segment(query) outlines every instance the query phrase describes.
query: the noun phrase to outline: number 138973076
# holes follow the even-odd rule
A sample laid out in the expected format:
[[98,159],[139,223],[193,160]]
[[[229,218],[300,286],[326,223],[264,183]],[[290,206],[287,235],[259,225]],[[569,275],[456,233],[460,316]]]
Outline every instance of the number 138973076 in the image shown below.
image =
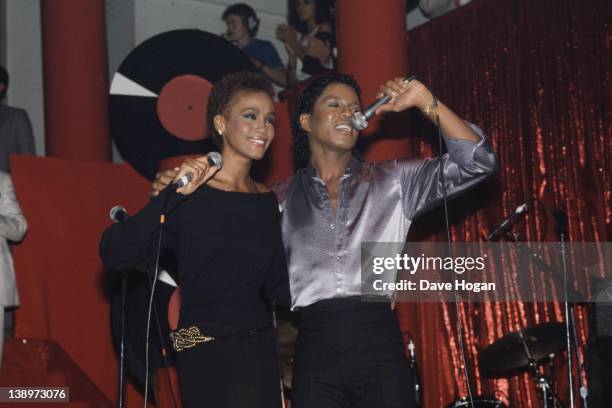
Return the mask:
[[69,387],[0,387],[0,402],[69,402]]

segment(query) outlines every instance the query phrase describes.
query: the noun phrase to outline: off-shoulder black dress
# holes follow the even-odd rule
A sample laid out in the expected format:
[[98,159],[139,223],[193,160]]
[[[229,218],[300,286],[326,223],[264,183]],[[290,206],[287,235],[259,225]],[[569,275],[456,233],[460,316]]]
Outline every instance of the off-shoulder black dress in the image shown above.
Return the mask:
[[106,268],[113,271],[127,270],[144,261],[151,261],[155,258],[160,229],[160,214],[166,214],[162,237],[162,249],[174,252],[178,263],[179,283],[181,298],[179,329],[197,328],[202,335],[215,337],[214,341],[197,343],[176,353],[181,392],[185,407],[205,407],[268,408],[281,406],[278,363],[270,306],[271,302],[290,304],[287,272],[281,236],[279,207],[274,193],[256,193],[226,192],[204,185],[191,195],[186,197],[166,189],[139,212],[121,223],[113,225],[104,232],[100,246],[100,254]]

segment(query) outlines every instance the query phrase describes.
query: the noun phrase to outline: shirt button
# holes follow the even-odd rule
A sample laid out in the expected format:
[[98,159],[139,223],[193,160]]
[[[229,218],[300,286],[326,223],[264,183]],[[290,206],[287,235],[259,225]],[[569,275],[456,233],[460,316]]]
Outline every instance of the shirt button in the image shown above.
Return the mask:
[[339,288],[336,288],[336,292],[339,293],[342,291],[341,288],[337,287]]
[[334,224],[330,224],[330,229],[334,230],[333,229],[335,228]]
[[340,260],[342,258],[339,256],[340,255],[336,256],[337,260]]

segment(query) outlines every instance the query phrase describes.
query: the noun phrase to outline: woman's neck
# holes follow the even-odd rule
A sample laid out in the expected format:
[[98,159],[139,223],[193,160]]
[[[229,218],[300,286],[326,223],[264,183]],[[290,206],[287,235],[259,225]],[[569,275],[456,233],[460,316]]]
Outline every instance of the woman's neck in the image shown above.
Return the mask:
[[217,182],[226,190],[239,191],[250,191],[253,189],[254,183],[250,176],[250,171],[252,163],[251,159],[240,156],[234,155],[223,154],[223,164],[222,169],[215,174],[214,179]]

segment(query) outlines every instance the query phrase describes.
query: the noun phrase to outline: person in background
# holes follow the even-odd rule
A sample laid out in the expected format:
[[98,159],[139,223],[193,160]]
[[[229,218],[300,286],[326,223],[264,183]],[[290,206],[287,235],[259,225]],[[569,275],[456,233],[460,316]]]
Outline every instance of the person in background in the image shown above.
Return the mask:
[[[335,43],[335,35],[333,31],[333,17],[331,13],[329,3],[325,0],[290,0],[289,24],[280,24],[277,28],[277,38],[284,42],[290,57],[289,64],[290,76],[294,76],[297,81],[303,81],[314,75],[333,69],[333,50]],[[291,64],[292,57],[297,63]]]
[[[10,173],[10,167],[9,158],[11,154],[35,155],[35,143],[31,124],[27,113],[25,110],[13,107],[0,103],[0,171]],[[4,67],[0,65],[0,102],[3,101],[6,95],[9,83],[9,76],[7,71]]]
[[255,66],[269,79],[276,84],[284,87],[288,86],[288,73],[283,64],[274,46],[268,41],[256,38],[260,22],[253,8],[246,4],[242,3],[237,3],[226,8],[222,16],[222,20],[225,21],[227,29],[226,34],[227,38],[249,56]]
[[[26,233],[27,227],[27,223],[16,198],[10,174],[0,171],[0,328],[4,327],[4,323],[5,309],[18,306],[19,301],[12,255],[7,241],[20,241]],[[4,329],[0,330],[0,367],[2,360],[2,356]]]

